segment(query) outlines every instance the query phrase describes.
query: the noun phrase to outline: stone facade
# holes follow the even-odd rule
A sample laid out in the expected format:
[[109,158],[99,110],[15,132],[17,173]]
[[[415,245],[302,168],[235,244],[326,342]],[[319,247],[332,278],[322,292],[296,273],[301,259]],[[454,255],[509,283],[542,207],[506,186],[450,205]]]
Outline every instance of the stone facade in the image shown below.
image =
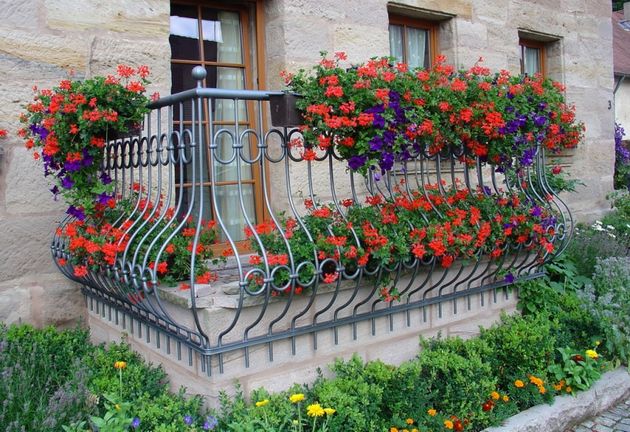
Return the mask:
[[[605,194],[612,189],[613,145],[613,113],[609,108],[613,87],[610,5],[608,1],[558,0],[401,0],[389,3],[385,0],[346,1],[320,0],[258,0],[263,27],[258,34],[264,37],[265,88],[280,88],[278,72],[306,67],[318,60],[320,51],[345,51],[351,61],[362,61],[372,56],[388,54],[388,7],[398,13],[439,19],[438,48],[457,66],[468,67],[482,56],[489,68],[519,72],[519,31],[553,40],[549,45],[549,74],[567,85],[567,99],[577,107],[577,117],[587,125],[586,139],[572,158],[572,171],[587,185],[569,199],[579,219],[592,220],[606,211]],[[10,322],[22,320],[39,324],[68,324],[85,314],[85,306],[77,286],[61,277],[50,257],[49,246],[51,234],[64,215],[62,204],[53,201],[41,174],[41,167],[31,159],[14,133],[18,127],[17,116],[21,106],[30,100],[32,85],[44,88],[53,85],[73,71],[78,78],[111,71],[118,63],[145,64],[151,68],[153,84],[150,89],[167,95],[170,87],[169,0],[124,1],[2,0],[0,6],[0,127],[11,131],[8,138],[0,142],[5,154],[0,162],[0,304],[0,320]]]

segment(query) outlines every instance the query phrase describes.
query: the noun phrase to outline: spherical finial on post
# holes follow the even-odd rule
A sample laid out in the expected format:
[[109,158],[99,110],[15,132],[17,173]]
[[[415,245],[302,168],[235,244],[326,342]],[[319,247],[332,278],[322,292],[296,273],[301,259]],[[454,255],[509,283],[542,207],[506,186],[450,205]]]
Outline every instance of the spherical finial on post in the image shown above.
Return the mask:
[[207,74],[206,69],[202,66],[195,66],[192,71],[192,76],[197,82],[197,87],[202,87],[202,80],[205,79],[205,78]]

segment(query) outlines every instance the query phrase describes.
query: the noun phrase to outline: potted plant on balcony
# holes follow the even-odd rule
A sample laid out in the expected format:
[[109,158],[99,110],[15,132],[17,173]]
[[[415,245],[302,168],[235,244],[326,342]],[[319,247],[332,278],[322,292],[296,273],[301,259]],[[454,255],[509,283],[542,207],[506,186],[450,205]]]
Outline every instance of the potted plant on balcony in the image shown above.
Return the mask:
[[107,174],[101,171],[106,142],[121,133],[127,133],[140,127],[149,101],[145,94],[149,69],[145,66],[134,68],[119,64],[116,75],[98,76],[82,80],[63,79],[55,88],[39,90],[34,86],[35,95],[32,102],[26,105],[20,119],[24,126],[18,134],[25,139],[26,148],[33,150],[33,158],[43,160],[44,176],[52,176],[54,184],[51,190],[55,198],[60,194],[68,205],[67,213],[82,221],[87,216],[93,216],[107,205],[113,206],[113,200],[111,180]]
[[302,96],[296,103],[303,116],[302,130],[307,158],[316,147],[325,151],[332,149],[346,160],[351,170],[363,174],[373,171],[376,178],[393,168],[395,163],[414,159],[421,153],[432,155],[445,150],[451,151],[463,160],[472,163],[475,157],[504,169],[517,161],[522,165],[531,165],[539,145],[553,151],[575,147],[582,137],[583,125],[575,120],[573,109],[565,104],[561,85],[543,77],[511,76],[506,70],[492,75],[489,69],[476,64],[468,70],[457,71],[440,56],[429,71],[421,68],[411,71],[404,63],[392,64],[389,58],[372,59],[365,63],[348,68],[341,67],[339,62],[347,59],[344,53],[337,53],[331,60],[322,53],[322,60],[310,70],[301,70],[295,75],[283,73],[288,88]]

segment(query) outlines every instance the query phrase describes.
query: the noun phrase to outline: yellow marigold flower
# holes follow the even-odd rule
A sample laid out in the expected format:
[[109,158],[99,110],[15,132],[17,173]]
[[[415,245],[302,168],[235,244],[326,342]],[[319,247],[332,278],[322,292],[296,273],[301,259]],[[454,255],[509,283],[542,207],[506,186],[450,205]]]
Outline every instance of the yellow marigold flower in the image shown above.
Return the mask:
[[409,432],[409,430],[408,429],[404,429],[400,432]]
[[595,350],[589,350],[591,349],[585,351],[586,355],[592,359],[598,359],[599,355],[598,354]]
[[331,408],[324,408],[324,410],[325,414],[329,416],[335,413],[336,411],[335,409]]
[[415,422],[414,421],[412,418],[407,418],[406,420],[406,424],[411,425]]
[[314,403],[316,404],[312,404],[307,407],[307,415],[311,417],[320,417],[324,415],[325,413],[324,409],[323,409],[319,403]]
[[510,399],[508,395],[503,395],[502,400],[505,402],[509,402]]
[[304,394],[300,393],[296,394],[294,394],[289,397],[290,401],[295,404],[296,403],[303,401],[305,397]]
[[532,375],[530,375],[529,378],[531,383],[539,387],[543,385],[543,380]]
[[572,393],[572,388],[571,386],[567,386],[565,389],[566,392],[568,393]]
[[563,384],[561,383],[560,383],[553,385],[554,389],[554,390],[558,391],[562,390],[563,386]]
[[391,427],[389,432],[399,432],[397,428],[395,427]]
[[493,400],[499,400],[500,398],[500,396],[498,392],[494,391],[490,394],[490,395]]
[[434,416],[438,413],[437,412],[435,409],[431,408],[432,409],[428,409],[427,414],[430,416]]
[[116,361],[114,364],[114,368],[119,370],[124,369],[126,368],[127,364],[125,361]]
[[444,424],[445,428],[449,429],[453,429],[453,422],[450,420],[444,420]]
[[266,406],[269,402],[269,400],[267,399],[263,399],[265,400],[258,401],[255,403],[256,407],[262,407]]
[[514,385],[518,388],[523,388],[524,386],[524,382],[521,380],[518,379],[514,381]]
[[538,386],[538,389],[540,394],[544,394],[546,393],[546,389],[545,387],[541,385],[542,386]]
[[412,432],[418,432],[420,431],[416,428],[415,428],[410,431]]

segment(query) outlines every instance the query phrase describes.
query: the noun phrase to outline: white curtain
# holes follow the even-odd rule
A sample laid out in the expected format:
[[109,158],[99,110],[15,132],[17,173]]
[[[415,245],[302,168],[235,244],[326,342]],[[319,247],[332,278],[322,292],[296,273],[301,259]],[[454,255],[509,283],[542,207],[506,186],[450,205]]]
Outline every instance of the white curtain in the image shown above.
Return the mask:
[[[217,59],[218,63],[243,63],[243,59],[240,16],[237,12],[221,11],[218,15],[218,19],[221,24],[222,43],[218,43]],[[230,237],[235,240],[241,240],[244,236],[243,229],[245,225],[237,185],[220,185],[215,188],[217,204]],[[228,89],[244,89],[245,85],[244,69],[240,68],[217,67],[217,87]],[[237,181],[236,164],[241,162],[238,158],[229,164],[215,163],[214,168],[217,182]],[[234,102],[230,100],[217,100],[215,107],[215,121],[235,121]],[[252,184],[242,184],[242,195],[245,211],[250,219],[255,221],[254,200],[254,190]],[[227,134],[222,134],[218,140],[218,153],[223,160],[232,158],[234,140]],[[247,164],[241,163],[241,180],[252,179],[251,167]],[[247,120],[246,104],[242,100],[237,105],[239,121]],[[232,125],[221,125],[217,127],[228,129],[237,136],[242,130],[244,126]],[[243,151],[249,156],[249,142],[243,142]]]
[[412,28],[407,28],[407,35],[408,55],[407,62],[410,68],[421,67],[428,67],[429,65],[425,62],[428,34],[427,30]]
[[404,58],[403,53],[403,27],[398,25],[389,25],[389,33],[390,51],[390,55],[395,58],[399,62],[403,62]]
[[541,71],[540,56],[540,49],[525,46],[524,49],[524,71],[527,75],[532,76]]

